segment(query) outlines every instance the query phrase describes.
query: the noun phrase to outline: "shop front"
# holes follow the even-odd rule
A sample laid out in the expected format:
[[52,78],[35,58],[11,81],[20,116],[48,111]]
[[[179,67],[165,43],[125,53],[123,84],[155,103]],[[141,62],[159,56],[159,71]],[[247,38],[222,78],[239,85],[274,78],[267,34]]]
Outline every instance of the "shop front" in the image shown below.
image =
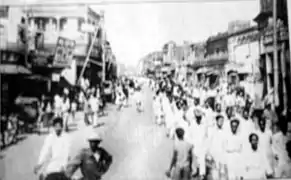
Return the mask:
[[25,59],[23,54],[7,50],[0,50],[0,57],[1,61],[0,65],[1,83],[1,113],[8,113],[9,109],[13,108],[14,102],[16,98],[19,94],[23,93],[28,86],[24,85],[23,82],[25,78],[32,74],[30,70],[25,66]]

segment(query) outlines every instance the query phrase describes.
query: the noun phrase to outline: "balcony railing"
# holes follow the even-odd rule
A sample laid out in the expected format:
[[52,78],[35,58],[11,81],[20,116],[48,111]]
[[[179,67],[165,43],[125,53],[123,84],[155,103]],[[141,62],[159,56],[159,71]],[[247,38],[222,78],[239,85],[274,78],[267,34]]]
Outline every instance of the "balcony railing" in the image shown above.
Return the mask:
[[[281,27],[277,29],[277,37],[278,41],[284,41],[289,40],[289,35],[288,28],[284,27]],[[268,27],[265,31],[263,38],[263,42],[264,44],[268,44],[273,43],[273,27]]]
[[206,56],[208,57],[202,58],[198,58],[192,61],[191,66],[199,67],[200,66],[208,66],[220,64],[226,63],[228,61],[228,57],[229,57],[227,52],[220,52],[218,53],[213,54]]

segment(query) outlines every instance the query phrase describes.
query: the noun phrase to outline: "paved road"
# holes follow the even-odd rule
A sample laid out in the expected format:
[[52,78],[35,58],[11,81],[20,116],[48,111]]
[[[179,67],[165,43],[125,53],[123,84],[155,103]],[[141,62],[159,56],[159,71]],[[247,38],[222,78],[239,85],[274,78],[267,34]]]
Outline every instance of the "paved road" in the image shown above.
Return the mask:
[[[108,116],[101,118],[105,125],[95,130],[103,134],[104,140],[102,144],[113,156],[113,164],[108,173],[104,176],[103,180],[148,180],[160,180],[164,179],[164,173],[168,166],[170,161],[172,144],[165,136],[165,132],[163,128],[157,127],[152,122],[153,113],[152,112],[150,91],[147,88],[144,93],[145,111],[142,113],[137,113],[134,106],[123,109],[117,113],[115,106],[110,108]],[[32,174],[32,170],[37,160],[44,138],[44,136],[33,135],[1,153],[0,168],[0,180],[32,180],[37,178]],[[88,145],[86,138],[86,128],[82,126],[82,123],[78,123],[78,130],[71,133],[73,147],[72,150],[72,154],[74,154],[80,149]],[[82,119],[81,114],[79,119]]]

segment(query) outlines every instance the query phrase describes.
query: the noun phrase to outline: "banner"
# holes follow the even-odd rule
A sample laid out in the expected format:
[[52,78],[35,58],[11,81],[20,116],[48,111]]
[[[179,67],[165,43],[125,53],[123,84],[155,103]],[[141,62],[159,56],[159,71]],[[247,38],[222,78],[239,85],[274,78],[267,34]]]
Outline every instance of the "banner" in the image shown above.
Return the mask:
[[54,58],[53,65],[56,66],[64,67],[68,67],[70,66],[72,62],[73,54],[76,44],[77,43],[73,40],[68,39],[63,37],[59,37],[57,43]]

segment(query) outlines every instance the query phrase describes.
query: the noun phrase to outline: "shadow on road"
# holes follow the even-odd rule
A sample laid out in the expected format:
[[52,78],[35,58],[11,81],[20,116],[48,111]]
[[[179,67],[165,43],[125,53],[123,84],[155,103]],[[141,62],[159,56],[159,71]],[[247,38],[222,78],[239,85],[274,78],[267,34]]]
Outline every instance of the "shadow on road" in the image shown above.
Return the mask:
[[3,147],[2,145],[1,149],[2,153],[3,151],[8,149],[10,147],[14,145],[16,145],[25,140],[26,138],[27,140],[27,136],[25,135],[17,137],[15,141]]

